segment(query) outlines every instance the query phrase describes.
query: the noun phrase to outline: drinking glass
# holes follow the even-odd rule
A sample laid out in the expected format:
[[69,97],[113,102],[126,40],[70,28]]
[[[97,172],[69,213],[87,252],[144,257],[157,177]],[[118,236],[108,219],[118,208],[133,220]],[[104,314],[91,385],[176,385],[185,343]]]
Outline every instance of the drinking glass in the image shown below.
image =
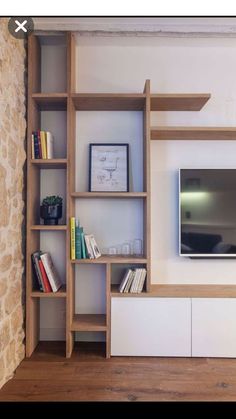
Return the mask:
[[115,246],[111,246],[110,248],[109,246],[109,255],[116,255],[117,254],[117,250]]
[[122,244],[122,250],[121,248],[122,254],[123,256],[127,256],[131,254],[131,247],[129,242],[126,242]]
[[141,256],[143,254],[143,250],[142,241],[141,239],[135,239],[133,242],[133,254],[136,256]]

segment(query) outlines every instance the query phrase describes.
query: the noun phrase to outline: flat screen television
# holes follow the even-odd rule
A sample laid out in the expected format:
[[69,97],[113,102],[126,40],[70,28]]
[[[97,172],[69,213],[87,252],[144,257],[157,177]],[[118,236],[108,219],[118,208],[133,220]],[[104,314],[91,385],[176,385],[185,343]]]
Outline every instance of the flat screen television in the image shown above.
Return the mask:
[[179,252],[180,256],[202,258],[218,257],[231,258],[236,258],[236,169],[179,169],[179,213],[180,217],[179,230]]

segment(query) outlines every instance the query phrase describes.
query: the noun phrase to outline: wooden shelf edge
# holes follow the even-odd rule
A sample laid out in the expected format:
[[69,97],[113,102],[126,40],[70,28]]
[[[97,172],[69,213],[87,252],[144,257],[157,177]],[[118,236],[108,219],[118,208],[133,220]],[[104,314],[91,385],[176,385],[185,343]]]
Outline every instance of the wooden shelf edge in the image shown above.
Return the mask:
[[151,111],[200,111],[203,107],[208,101],[212,95],[209,93],[188,93],[186,94],[151,94]]
[[177,126],[173,127],[151,127],[151,140],[236,140],[236,127],[186,127]]
[[67,166],[67,159],[63,159],[30,159],[30,163],[36,167],[43,169],[49,169],[66,168]]
[[118,287],[119,289],[119,285],[115,284],[113,284],[111,285],[111,289],[110,296],[113,297],[123,298],[129,297],[133,298],[138,297],[147,297],[149,293],[147,291],[143,291],[140,293],[130,293],[132,292],[124,293],[120,293]]
[[51,292],[49,293],[40,291],[36,291],[36,290],[31,292],[30,295],[31,297],[36,298],[66,298],[67,294],[66,292],[66,288],[64,285],[61,289],[56,292]]
[[144,258],[134,257],[130,257],[116,256],[118,257],[110,256],[101,256],[100,258],[94,259],[81,259],[71,260],[72,265],[73,264],[107,264],[111,263],[116,264],[146,264],[148,259]]
[[96,198],[122,198],[127,199],[134,198],[146,198],[147,196],[147,192],[74,192],[70,194],[72,195],[71,196],[75,198],[85,198],[89,199]]
[[150,296],[176,298],[176,297],[183,298],[236,298],[236,285],[226,285],[204,284],[205,285],[199,284],[189,284],[185,285],[179,284],[152,284],[151,289],[149,294]]
[[75,314],[73,318],[73,319],[70,330],[73,331],[107,331],[106,316],[105,314]]
[[108,111],[117,110],[138,111],[143,110],[145,105],[145,101],[146,95],[142,93],[72,93],[71,96],[76,110],[99,110]]
[[31,230],[36,231],[66,231],[67,229],[67,225],[57,225],[53,226],[47,225],[32,225],[30,228]]

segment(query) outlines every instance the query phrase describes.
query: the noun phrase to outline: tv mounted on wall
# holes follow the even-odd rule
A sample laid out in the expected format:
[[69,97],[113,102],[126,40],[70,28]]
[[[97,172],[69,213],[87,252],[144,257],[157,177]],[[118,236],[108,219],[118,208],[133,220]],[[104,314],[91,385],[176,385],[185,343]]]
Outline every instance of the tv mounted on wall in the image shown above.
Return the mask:
[[179,169],[179,213],[180,217],[179,230],[179,256],[192,257],[222,257],[231,258],[236,257],[236,169]]

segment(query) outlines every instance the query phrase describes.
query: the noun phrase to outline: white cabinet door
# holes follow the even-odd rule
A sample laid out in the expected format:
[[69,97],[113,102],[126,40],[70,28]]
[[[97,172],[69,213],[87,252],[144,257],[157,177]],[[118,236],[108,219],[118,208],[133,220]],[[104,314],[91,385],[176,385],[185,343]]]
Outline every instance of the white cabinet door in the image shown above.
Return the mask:
[[120,356],[191,356],[191,299],[185,298],[131,298],[118,298],[112,298],[111,305],[111,355]]
[[194,298],[192,301],[192,357],[236,357],[236,298]]

